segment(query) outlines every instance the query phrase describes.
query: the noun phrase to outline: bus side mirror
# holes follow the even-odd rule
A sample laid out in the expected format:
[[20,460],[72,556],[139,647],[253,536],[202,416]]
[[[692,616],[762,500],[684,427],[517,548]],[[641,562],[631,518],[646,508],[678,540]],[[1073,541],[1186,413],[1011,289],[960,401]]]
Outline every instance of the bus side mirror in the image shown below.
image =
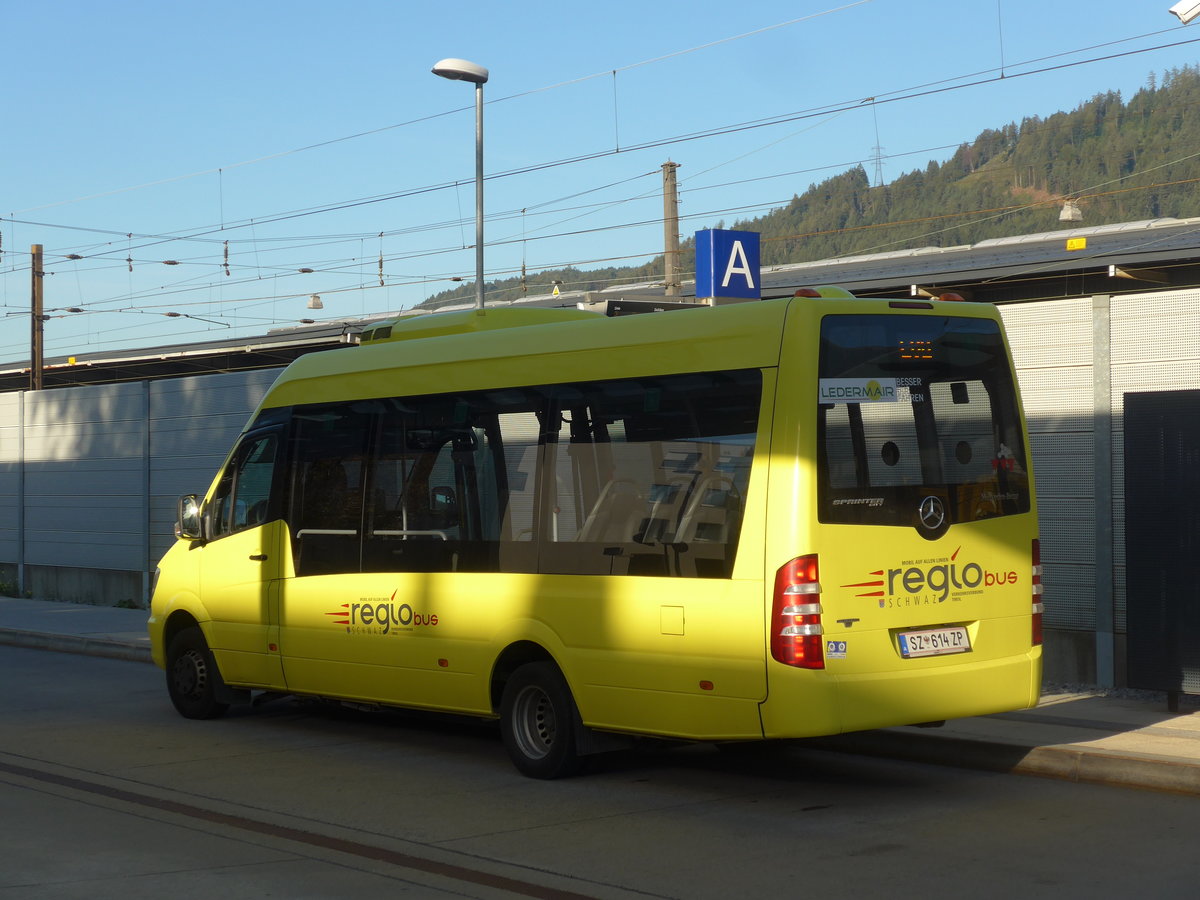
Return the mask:
[[199,500],[195,494],[180,496],[177,505],[177,514],[175,528],[175,533],[177,538],[188,540],[202,540],[202,529]]

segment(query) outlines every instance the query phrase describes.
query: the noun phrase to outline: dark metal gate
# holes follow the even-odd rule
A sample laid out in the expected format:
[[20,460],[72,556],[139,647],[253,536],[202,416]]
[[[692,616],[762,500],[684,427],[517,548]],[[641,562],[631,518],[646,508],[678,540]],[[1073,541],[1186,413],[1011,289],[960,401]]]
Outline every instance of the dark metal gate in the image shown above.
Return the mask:
[[1124,394],[1125,534],[1127,580],[1128,685],[1169,692],[1173,707],[1179,693],[1200,693],[1200,390]]

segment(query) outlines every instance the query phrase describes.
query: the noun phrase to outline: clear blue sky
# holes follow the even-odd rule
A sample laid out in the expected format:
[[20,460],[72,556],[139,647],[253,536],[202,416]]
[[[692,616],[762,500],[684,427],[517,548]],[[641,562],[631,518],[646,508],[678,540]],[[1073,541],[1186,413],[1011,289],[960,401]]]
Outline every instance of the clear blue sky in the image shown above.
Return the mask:
[[[980,130],[1072,108],[1102,90],[1134,94],[1152,75],[1200,59],[1200,24],[1184,27],[1167,12],[1171,0],[792,0],[657,2],[345,2],[210,0],[206,3],[44,1],[0,4],[0,75],[4,108],[0,144],[0,363],[29,358],[29,246],[45,246],[46,354],[50,356],[259,334],[309,317],[331,319],[402,310],[474,273],[474,88],[429,74],[437,59],[463,56],[491,70],[485,90],[486,256],[488,278],[551,267],[640,263],[661,252],[661,163],[678,161],[683,234],[763,212],[859,162],[873,177],[878,146],[885,181],[945,157]],[[324,310],[305,309],[312,293],[322,296]]]

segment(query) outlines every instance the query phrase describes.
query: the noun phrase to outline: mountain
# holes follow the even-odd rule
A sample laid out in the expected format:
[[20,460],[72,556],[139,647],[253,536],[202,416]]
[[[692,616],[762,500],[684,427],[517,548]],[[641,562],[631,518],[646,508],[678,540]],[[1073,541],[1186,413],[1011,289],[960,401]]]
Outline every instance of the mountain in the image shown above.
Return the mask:
[[[1058,220],[1065,199],[1074,200],[1089,226],[1200,213],[1200,68],[1188,66],[1155,76],[1126,103],[1118,92],[1100,93],[1072,110],[983,131],[944,162],[933,161],[884,185],[873,186],[861,165],[812,186],[782,207],[757,218],[737,221],[730,228],[761,232],[763,266],[925,246],[954,246],[996,237],[1050,231],[1078,224]],[[539,272],[523,281],[520,277],[488,283],[487,298],[508,301],[529,294],[548,294],[557,280],[568,290],[595,290],[616,284],[662,280],[662,256],[643,266],[589,270],[566,269]],[[473,296],[473,282],[431,297],[419,307],[432,308]],[[684,272],[695,268],[690,239],[682,244]]]

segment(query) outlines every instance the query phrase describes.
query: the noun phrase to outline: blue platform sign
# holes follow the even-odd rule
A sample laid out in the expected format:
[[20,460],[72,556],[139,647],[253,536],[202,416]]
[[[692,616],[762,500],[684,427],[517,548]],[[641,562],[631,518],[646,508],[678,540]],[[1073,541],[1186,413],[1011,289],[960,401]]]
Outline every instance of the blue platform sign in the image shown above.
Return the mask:
[[696,295],[698,299],[717,297],[748,299],[761,299],[760,266],[760,236],[757,232],[709,229],[696,232],[695,238],[696,254]]

